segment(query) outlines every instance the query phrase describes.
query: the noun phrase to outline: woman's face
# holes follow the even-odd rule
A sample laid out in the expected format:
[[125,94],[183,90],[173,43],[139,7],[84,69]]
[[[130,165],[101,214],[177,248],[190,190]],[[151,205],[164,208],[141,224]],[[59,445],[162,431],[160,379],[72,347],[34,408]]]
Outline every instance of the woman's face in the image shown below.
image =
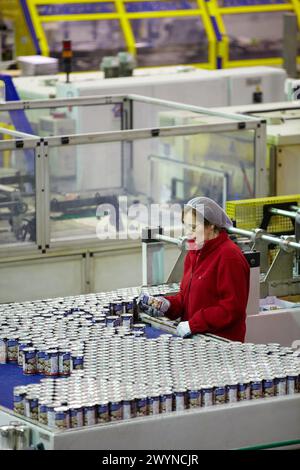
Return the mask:
[[204,242],[213,238],[214,238],[214,226],[212,225],[205,226],[203,221],[201,217],[198,217],[193,214],[193,211],[187,211],[184,216],[184,226],[185,234],[189,241],[189,249],[199,249],[203,247]]

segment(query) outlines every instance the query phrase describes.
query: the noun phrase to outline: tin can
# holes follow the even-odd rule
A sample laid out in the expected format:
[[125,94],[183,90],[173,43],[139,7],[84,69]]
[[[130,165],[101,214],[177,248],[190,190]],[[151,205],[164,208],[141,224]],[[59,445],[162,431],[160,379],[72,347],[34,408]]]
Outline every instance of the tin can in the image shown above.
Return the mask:
[[66,350],[62,351],[59,351],[59,376],[68,376],[70,375],[71,365],[71,354],[70,350]]
[[275,387],[275,396],[283,396],[287,394],[287,377],[284,375],[277,375],[274,382]]
[[133,324],[133,314],[127,313],[125,313],[121,315],[122,326],[123,326],[127,327],[131,329]]
[[111,421],[118,421],[123,419],[123,414],[122,416],[123,410],[122,401],[112,401],[110,404],[110,415]]
[[160,395],[160,407],[161,413],[168,413],[173,411],[173,395],[171,391],[167,391]]
[[201,406],[204,407],[212,406],[213,404],[213,388],[211,385],[207,384],[205,385],[203,385],[201,389]]
[[47,425],[48,424],[48,420],[47,409],[48,411],[47,404],[48,406],[47,402],[39,402],[38,411],[38,421],[43,424]]
[[56,407],[54,403],[48,403],[47,406],[47,420],[48,426],[53,427],[55,427],[55,409]]
[[46,352],[43,350],[41,350],[39,349],[36,354],[36,361],[37,373],[40,374],[44,374],[45,372],[45,358]]
[[147,396],[141,396],[136,398],[136,417],[145,416],[148,414],[147,405]]
[[57,376],[58,374],[58,350],[50,349],[46,351],[45,352],[45,359],[44,374],[47,376]]
[[103,401],[103,402],[98,403],[97,408],[97,423],[105,423],[110,421],[109,407],[109,403],[107,401]]
[[7,361],[7,338],[3,336],[0,336],[0,364],[5,364]]
[[188,408],[193,409],[193,408],[197,408],[201,406],[201,394],[199,389],[195,388],[190,388],[192,389],[188,389],[187,395],[188,401]]
[[186,390],[182,389],[179,389],[174,391],[175,403],[175,411],[182,411],[186,408],[185,403],[186,405]]
[[36,366],[36,352],[35,348],[29,347],[31,348],[27,348],[23,349],[23,373],[27,375],[34,375],[37,373]]
[[273,378],[265,378],[263,381],[263,396],[266,398],[270,397],[275,395],[275,382]]
[[25,416],[37,421],[38,419],[38,400],[36,397],[26,396],[25,399]]
[[108,316],[106,319],[106,326],[109,328],[113,328],[119,326],[120,326],[120,317],[113,315],[112,316]]
[[67,429],[71,426],[70,425],[69,408],[66,406],[59,406],[61,407],[56,407],[54,408],[55,420],[55,427],[59,429]]
[[225,385],[217,385],[214,389],[214,401],[215,405],[222,405],[226,403],[226,389]]
[[18,365],[22,367],[23,365],[23,351],[24,349],[32,346],[32,341],[30,340],[21,340],[18,344]]
[[15,412],[21,415],[25,415],[25,403],[26,391],[26,387],[22,387],[20,386],[18,387],[14,387],[13,396],[13,400],[14,406],[13,408]]
[[133,417],[134,417],[132,412],[133,410],[132,401],[133,400],[129,398],[125,398],[123,401],[123,419],[130,419]]
[[134,304],[133,300],[128,300],[128,299],[123,301],[123,312],[128,314],[132,314],[133,316],[134,310]]
[[228,384],[226,387],[226,402],[230,403],[234,403],[237,402],[238,398],[238,385],[236,384]]
[[135,323],[133,326],[133,330],[134,334],[137,332],[143,332],[141,333],[145,334],[146,326],[144,323]]
[[239,382],[238,385],[238,400],[241,401],[246,400],[250,400],[251,398],[251,388],[250,383],[246,382]]
[[298,375],[292,371],[288,371],[287,376],[287,394],[289,395],[297,393],[297,392],[298,386],[297,388]]
[[84,411],[82,405],[78,403],[79,404],[70,405],[69,412],[70,410],[70,427],[73,428],[82,427],[84,424]]
[[1,450],[16,450],[16,443],[15,426],[9,425],[5,425],[7,426],[1,426],[0,429],[0,434]]
[[155,415],[160,413],[160,399],[159,394],[151,394],[148,398],[148,414],[151,415]]
[[112,314],[113,315],[120,316],[122,314],[123,310],[123,302],[120,300],[116,301],[114,301],[110,303],[110,310]]
[[18,361],[18,337],[11,337],[7,339],[7,362],[12,363],[17,363]]
[[84,426],[88,426],[95,425],[96,423],[96,404],[94,403],[90,403],[83,407]]
[[263,397],[263,385],[261,380],[257,378],[256,378],[251,381],[251,399],[258,399]]
[[76,371],[85,369],[84,368],[84,358],[83,354],[73,354],[72,352],[71,359],[71,367],[72,371],[76,370]]

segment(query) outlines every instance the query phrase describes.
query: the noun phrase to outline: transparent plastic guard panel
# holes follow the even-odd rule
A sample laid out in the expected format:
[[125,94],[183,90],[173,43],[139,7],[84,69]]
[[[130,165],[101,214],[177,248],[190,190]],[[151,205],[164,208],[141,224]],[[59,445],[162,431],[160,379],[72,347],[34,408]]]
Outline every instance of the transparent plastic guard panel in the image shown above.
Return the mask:
[[[22,243],[30,243],[34,244],[36,241],[36,217],[35,194],[35,149],[29,149],[23,150],[0,150],[0,246],[7,244]],[[11,138],[0,130],[0,140],[7,139]]]
[[176,18],[172,17],[170,12],[170,17],[166,18],[152,18],[134,19],[130,20],[136,43],[137,53],[137,60],[138,66],[147,66],[164,65],[183,64],[202,63],[208,61],[208,42],[206,33],[201,17],[180,17]]
[[32,133],[41,137],[52,136],[67,136],[75,134],[111,131],[117,131],[121,130],[121,104],[116,104],[112,105],[76,106],[69,106],[57,108],[51,108],[27,110],[26,112],[21,111],[26,117]]
[[[103,239],[128,238],[139,238],[142,227],[159,224],[159,220],[169,220],[164,218],[174,204],[179,215],[183,204],[192,197],[204,195],[212,198],[224,207],[226,199],[253,198],[254,190],[254,131],[200,134],[189,136],[145,139],[121,143],[89,144],[50,148],[49,153],[50,175],[50,192],[51,242],[81,238],[97,238]],[[169,228],[164,224],[165,230]]]
[[225,200],[249,198],[254,196],[255,187],[254,176],[255,172],[254,163],[254,131],[241,131],[243,132],[209,133],[153,139],[144,143],[144,155],[139,142],[134,143],[134,160],[135,174],[140,175],[136,181],[136,192],[141,191],[146,188],[146,192],[151,202],[185,203],[191,198],[197,196],[206,196],[212,198],[221,205],[225,207]]
[[[187,110],[181,110],[168,107],[165,105],[161,105],[150,103],[145,103],[137,101],[133,101],[133,129],[170,127],[186,125],[213,124],[233,123],[232,119],[216,115],[205,114],[200,112],[195,112]],[[167,89],[173,86],[176,88],[176,84],[169,83],[165,85]]]
[[229,56],[230,60],[261,59],[265,58],[282,57],[283,16],[285,12],[263,12],[259,13],[231,14],[222,15],[229,40]]
[[61,58],[62,45],[62,41],[67,39],[72,41],[73,57],[73,71],[84,71],[90,69],[98,70],[103,56],[109,56],[117,54],[119,51],[126,50],[126,46],[119,20],[115,19],[113,20],[85,21],[59,21],[43,23],[43,28],[45,32],[49,46],[51,56]]

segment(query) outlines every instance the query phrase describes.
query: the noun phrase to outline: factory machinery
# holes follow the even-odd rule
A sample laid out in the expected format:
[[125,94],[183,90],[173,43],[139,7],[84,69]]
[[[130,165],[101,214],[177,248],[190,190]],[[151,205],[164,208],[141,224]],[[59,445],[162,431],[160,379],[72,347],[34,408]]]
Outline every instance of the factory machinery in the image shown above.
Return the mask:
[[[0,142],[3,162],[2,175],[3,198],[1,210],[1,263],[6,274],[1,277],[3,301],[16,300],[16,281],[21,299],[34,299],[34,282],[20,288],[17,278],[28,279],[34,276],[46,297],[108,289],[112,279],[117,287],[125,286],[124,280],[135,286],[141,279],[140,245],[124,232],[137,231],[128,214],[130,206],[140,204],[162,204],[162,210],[168,211],[169,204],[181,204],[201,190],[202,194],[213,197],[224,207],[226,200],[250,195],[261,196],[266,195],[265,146],[265,123],[258,119],[218,113],[202,108],[143,97],[114,95],[110,96],[5,103],[1,105],[2,134],[8,138]],[[67,115],[69,120],[81,115],[81,122],[86,123],[87,117],[100,110],[104,119],[85,125],[79,135],[66,125],[53,135],[50,123],[44,118],[44,134],[35,133],[34,118],[38,112]],[[149,225],[148,217],[140,213],[137,224],[144,227]],[[231,160],[223,167],[225,140]],[[114,226],[112,212],[120,212],[120,227]],[[102,227],[110,231],[112,237],[99,240]],[[183,119],[171,120],[169,112],[182,113]],[[135,266],[128,279],[127,266],[129,262]],[[201,154],[197,154],[195,150],[202,139]],[[11,121],[15,122],[16,131],[9,128]],[[170,264],[174,250],[170,250]]]
[[283,44],[283,16],[287,13],[295,13],[299,27],[300,17],[299,2],[295,0],[262,0],[246,2],[239,0],[214,0],[144,1],[140,2],[120,0],[106,1],[79,1],[37,0],[0,0],[2,16],[2,59],[4,63],[17,56],[36,54],[47,56],[60,57],[62,39],[67,39],[73,41],[74,53],[74,65],[77,70],[98,69],[103,56],[113,55],[120,50],[126,50],[134,56],[139,66],[154,66],[176,64],[192,64],[211,69],[255,65],[281,65]]

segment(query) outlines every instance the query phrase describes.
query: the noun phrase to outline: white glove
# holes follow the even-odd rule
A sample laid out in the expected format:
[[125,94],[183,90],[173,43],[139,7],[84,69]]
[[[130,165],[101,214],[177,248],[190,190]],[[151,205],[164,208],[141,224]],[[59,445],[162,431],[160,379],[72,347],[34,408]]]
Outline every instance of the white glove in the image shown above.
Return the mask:
[[138,299],[138,303],[141,309],[151,316],[155,317],[164,316],[164,315],[168,310],[170,306],[170,302],[166,299],[163,297],[158,297],[150,296],[150,295],[146,293],[142,293],[139,297]]
[[178,333],[176,334],[180,336],[183,338],[187,337],[187,336],[191,335],[191,330],[188,321],[183,321],[178,324],[176,332]]

